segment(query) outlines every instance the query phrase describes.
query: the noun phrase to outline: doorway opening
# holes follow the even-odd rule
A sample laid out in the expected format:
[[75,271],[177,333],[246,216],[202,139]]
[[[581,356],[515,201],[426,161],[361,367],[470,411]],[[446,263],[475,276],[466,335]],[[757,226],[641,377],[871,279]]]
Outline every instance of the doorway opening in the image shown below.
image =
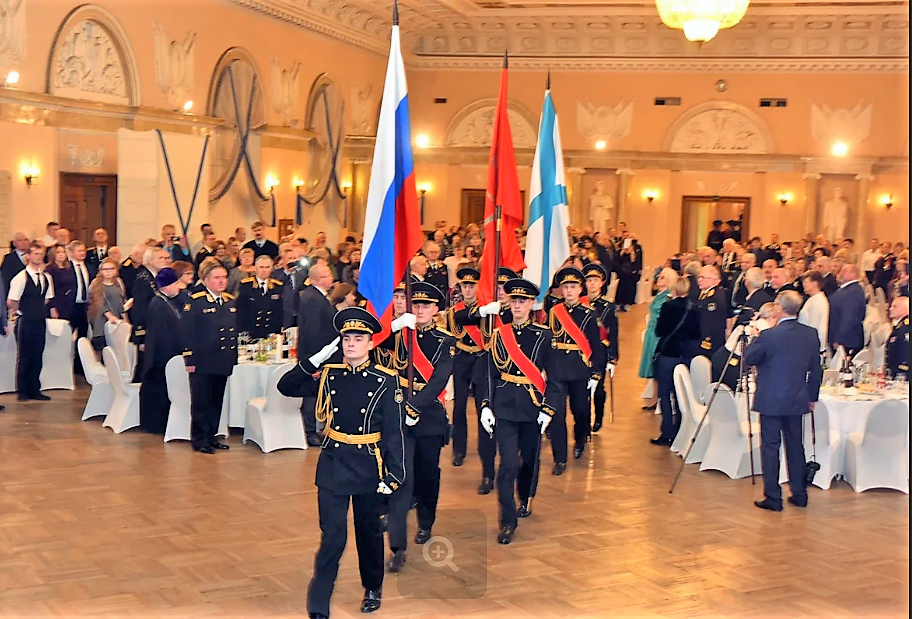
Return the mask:
[[69,230],[73,240],[83,241],[89,247],[93,246],[93,233],[98,228],[104,228],[108,233],[110,246],[116,245],[117,217],[117,175],[91,175],[68,173],[60,173],[59,224]]
[[[460,216],[460,224],[463,226],[473,223],[482,225],[484,218],[486,189],[462,189],[462,200]],[[520,190],[520,196],[525,214],[525,190]]]
[[733,234],[731,235],[737,242],[750,237],[747,227],[749,220],[750,198],[701,196],[685,196],[683,200],[681,237],[680,248],[681,252],[691,252],[702,246],[707,245],[707,238],[709,233],[713,228],[713,222],[719,220],[731,227]]

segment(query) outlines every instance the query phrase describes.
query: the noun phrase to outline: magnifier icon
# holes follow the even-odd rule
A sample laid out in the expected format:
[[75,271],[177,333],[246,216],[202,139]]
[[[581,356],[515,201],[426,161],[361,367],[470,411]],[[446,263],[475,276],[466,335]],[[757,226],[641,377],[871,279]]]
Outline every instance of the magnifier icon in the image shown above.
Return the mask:
[[423,555],[426,562],[433,567],[440,567],[447,566],[454,572],[458,572],[459,568],[451,561],[455,555],[455,548],[448,538],[441,536],[434,536],[427,541],[423,546]]

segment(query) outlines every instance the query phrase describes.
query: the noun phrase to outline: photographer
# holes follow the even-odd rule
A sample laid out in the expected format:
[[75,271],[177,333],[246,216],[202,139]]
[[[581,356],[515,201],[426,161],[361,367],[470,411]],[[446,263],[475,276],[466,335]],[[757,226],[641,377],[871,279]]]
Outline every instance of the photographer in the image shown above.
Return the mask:
[[[732,390],[736,390],[738,386],[740,361],[743,353],[740,339],[747,328],[749,342],[753,340],[753,334],[764,331],[776,325],[776,307],[774,303],[766,302],[753,315],[752,319],[746,320],[736,326],[723,347],[716,351],[711,359],[713,382],[722,382]],[[735,354],[729,358],[733,350]],[[726,365],[729,369],[725,371]]]

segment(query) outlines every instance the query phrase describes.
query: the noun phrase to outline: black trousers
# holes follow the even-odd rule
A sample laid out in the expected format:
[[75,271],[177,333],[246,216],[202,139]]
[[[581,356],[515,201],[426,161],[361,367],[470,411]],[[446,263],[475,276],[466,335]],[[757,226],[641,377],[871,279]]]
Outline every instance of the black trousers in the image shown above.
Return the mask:
[[570,410],[574,420],[573,432],[575,444],[580,445],[585,444],[590,434],[591,426],[591,419],[589,393],[587,386],[589,378],[577,380],[560,382],[561,392],[561,399],[558,401],[555,414],[549,427],[549,432],[553,455],[555,463],[567,463],[567,433],[565,397],[569,397]]
[[604,419],[607,398],[608,378],[608,373],[606,370],[596,388],[594,400],[594,420],[601,423]]
[[[454,386],[453,413],[453,455],[465,456],[467,452],[467,406],[470,388],[473,382],[473,372],[477,357],[465,352],[458,351],[454,360],[452,377]],[[475,396],[476,413],[480,408],[480,398]],[[481,451],[479,438],[479,454]]]
[[[69,320],[73,332],[77,335],[77,338],[87,337],[88,333],[88,318],[87,313],[88,303],[74,303]],[[74,354],[74,370],[79,374],[84,375],[84,372],[77,348]]]
[[[146,432],[164,435],[166,429],[170,408],[164,367],[158,368],[153,367],[148,369],[143,375],[139,396],[140,406],[140,426]],[[216,424],[216,431],[218,424],[218,418]]]
[[500,526],[517,527],[516,506],[514,496],[514,488],[519,496],[520,502],[524,504],[534,492],[533,483],[535,468],[538,464],[536,456],[541,446],[540,426],[534,422],[522,422],[501,419],[497,420],[497,440],[500,453],[500,466],[497,473],[496,483],[500,508]]
[[[662,415],[661,430],[660,438],[672,440],[676,437],[681,423],[681,419],[675,396],[673,376],[675,367],[680,364],[686,363],[686,359],[678,357],[669,357],[660,355],[656,361],[654,371]],[[671,405],[674,398],[675,406]]]
[[40,393],[41,387],[39,378],[43,365],[43,356],[46,340],[46,323],[44,319],[38,320],[29,319],[23,316],[18,319],[16,336],[18,349],[17,375],[17,393],[22,396],[32,397]]
[[191,401],[191,443],[193,447],[201,447],[215,443],[217,439],[216,435],[220,419],[226,385],[228,377],[220,375],[202,374],[197,371],[190,375]]
[[782,494],[779,482],[780,460],[780,447],[783,437],[785,442],[785,452],[789,477],[789,484],[793,496],[800,501],[807,501],[807,488],[805,480],[806,463],[803,442],[803,416],[794,415],[784,416],[773,416],[760,414],[761,438],[761,463],[763,472],[764,492],[766,498],[778,506],[782,506]]
[[383,540],[378,511],[379,495],[372,493],[349,495],[336,495],[320,487],[317,497],[321,540],[315,559],[314,574],[308,587],[307,612],[330,616],[330,601],[337,576],[339,565],[347,540],[349,501],[353,509],[355,538],[362,584],[365,590],[377,590],[382,587],[384,572]]
[[142,370],[144,363],[144,359],[145,351],[139,349],[140,344],[137,344],[136,353],[136,362],[134,370],[133,378],[133,382],[136,383],[142,382]]
[[439,459],[444,440],[439,436],[406,436],[406,479],[399,489],[388,498],[388,522],[389,544],[392,551],[405,550],[407,546],[407,522],[409,509],[413,496],[417,503],[416,511],[419,529],[431,529],[435,521],[440,484],[440,476]]

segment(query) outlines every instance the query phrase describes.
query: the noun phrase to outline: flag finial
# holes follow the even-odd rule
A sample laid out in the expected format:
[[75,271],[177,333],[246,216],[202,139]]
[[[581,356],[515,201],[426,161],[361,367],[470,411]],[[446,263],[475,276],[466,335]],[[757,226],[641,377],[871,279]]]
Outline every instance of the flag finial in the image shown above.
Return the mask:
[[551,84],[551,72],[549,68],[547,75],[546,82],[546,90],[550,90]]
[[397,0],[393,0],[393,25],[398,27],[399,23],[399,17],[398,4]]
[[503,67],[506,68],[508,67],[508,50],[505,50],[503,63]]

